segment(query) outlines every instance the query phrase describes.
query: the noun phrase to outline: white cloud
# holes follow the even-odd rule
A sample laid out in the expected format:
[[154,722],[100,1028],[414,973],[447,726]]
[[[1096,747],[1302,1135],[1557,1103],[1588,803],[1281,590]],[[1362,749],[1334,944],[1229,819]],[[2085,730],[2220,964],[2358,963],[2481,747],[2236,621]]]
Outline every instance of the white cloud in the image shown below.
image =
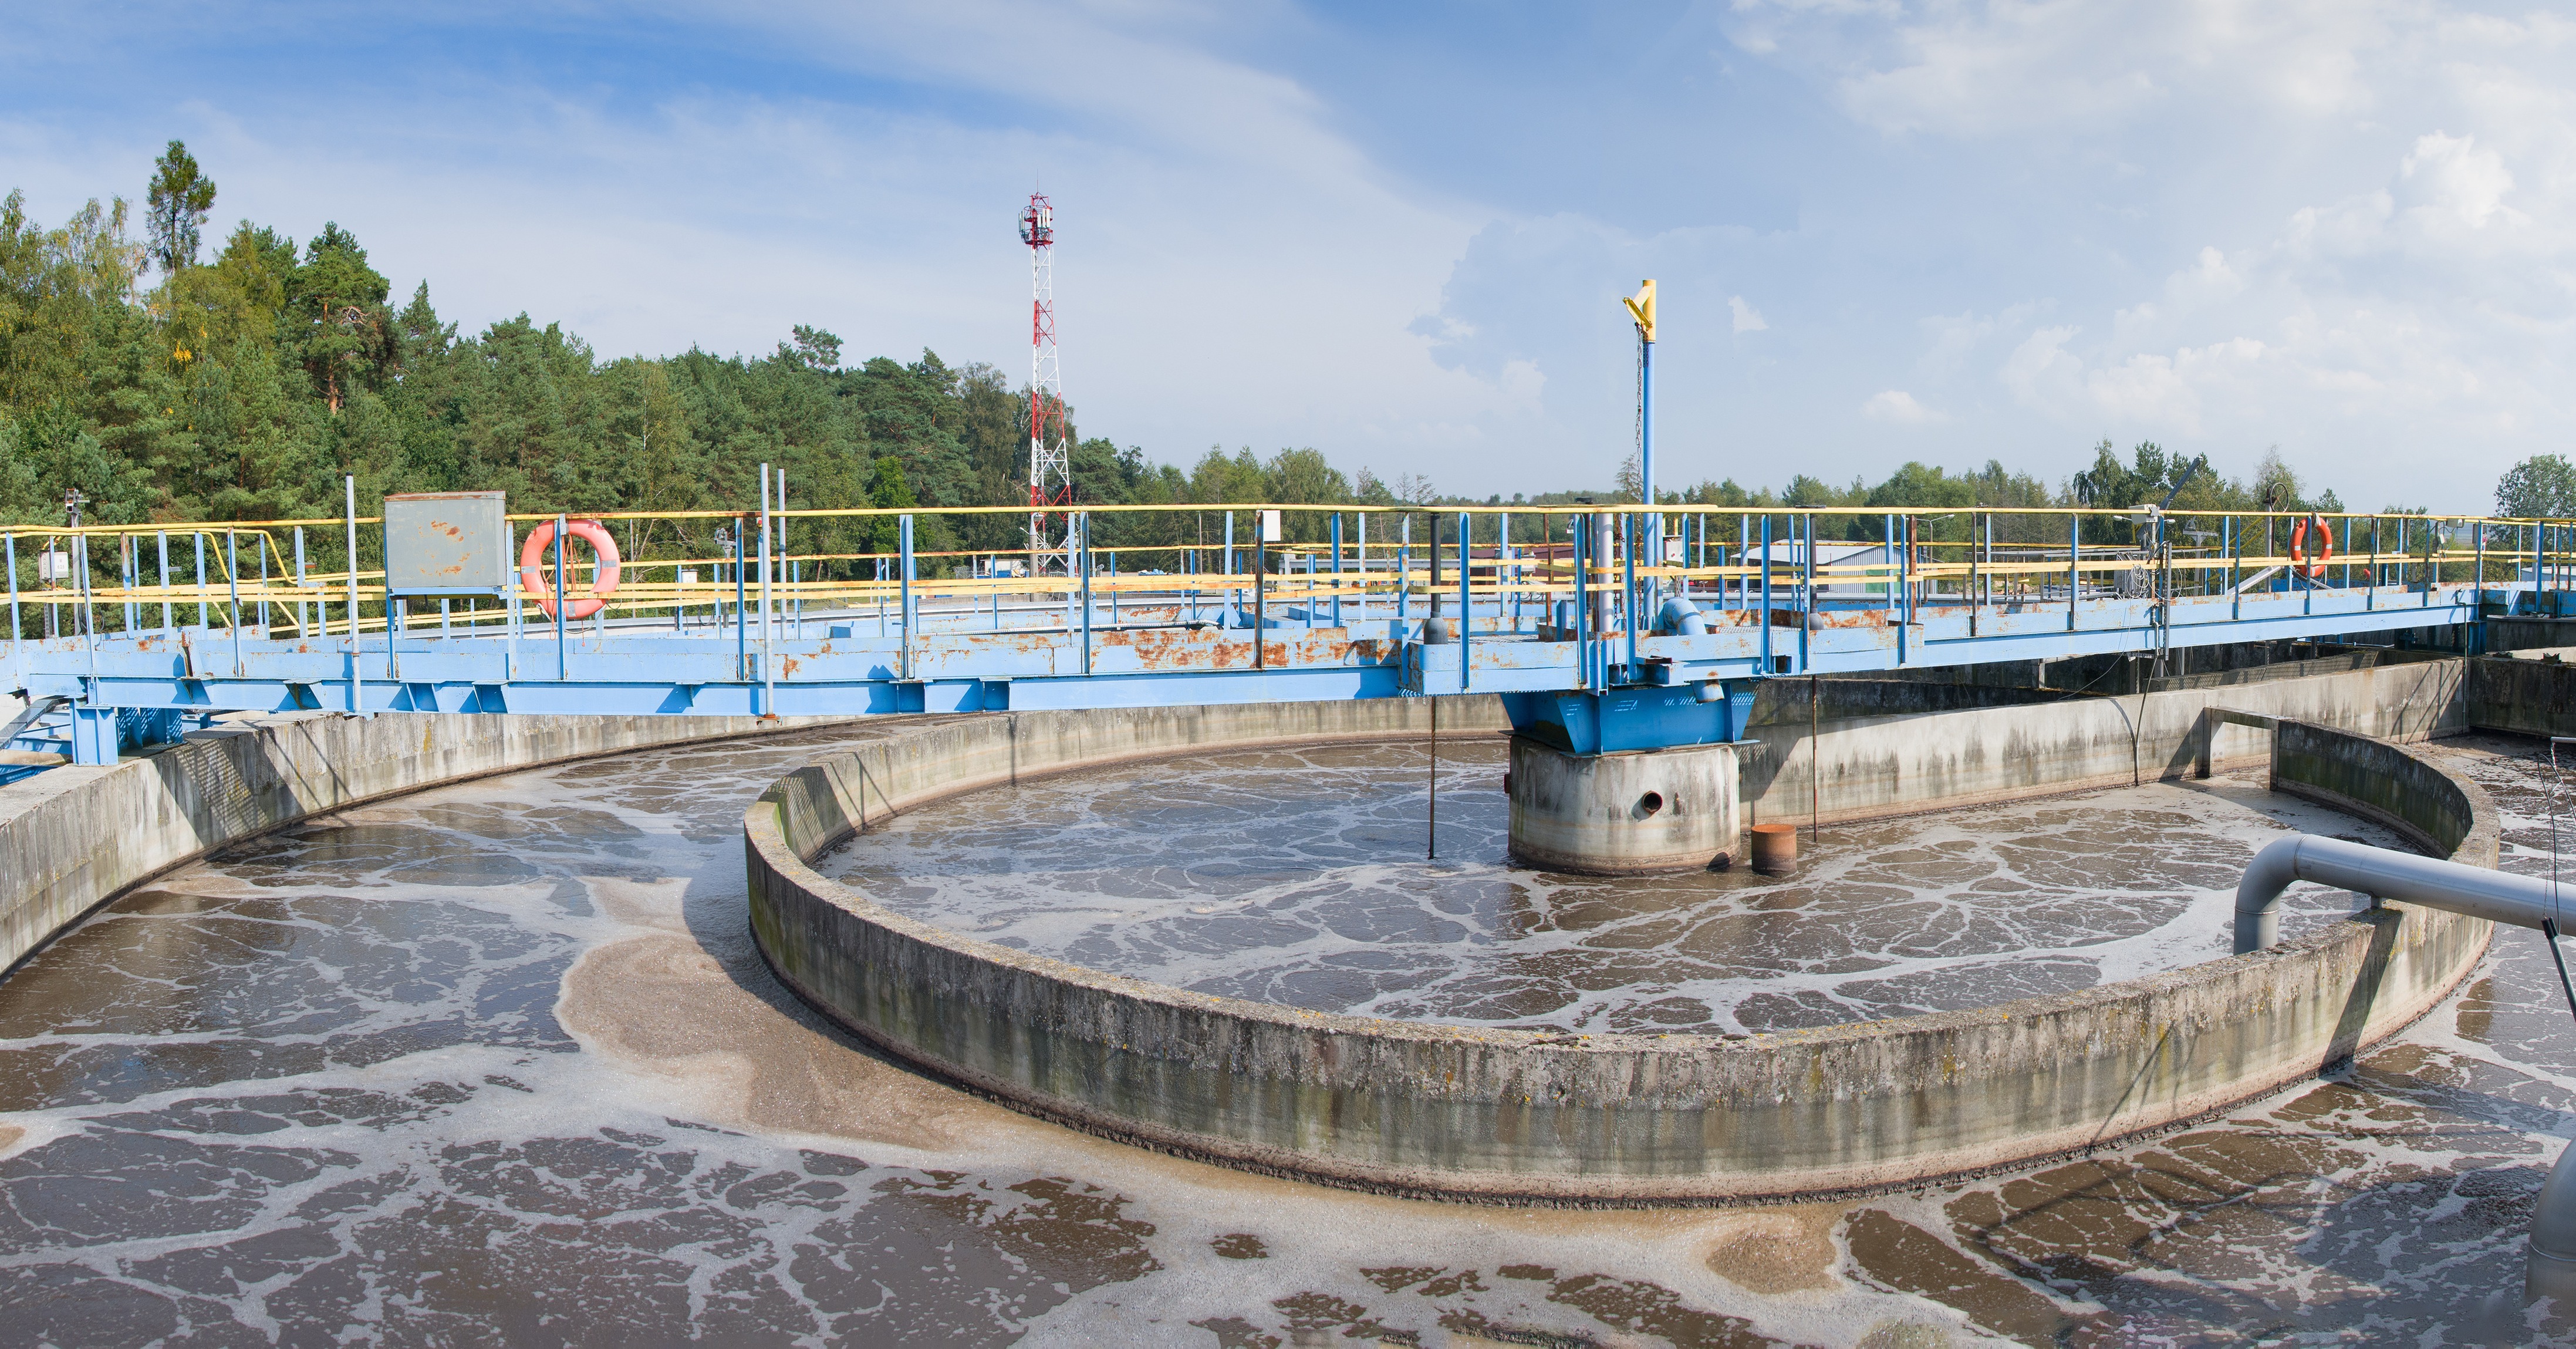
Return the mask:
[[[1906,457],[1999,458],[2050,475],[2102,434],[2225,455],[2272,443],[2347,494],[2473,506],[2505,464],[2576,437],[2576,25],[2552,14],[2475,15],[2456,0],[1736,0],[1732,10],[1604,21],[1675,28],[1637,51],[1719,53],[1720,77],[1671,83],[1670,116],[1605,137],[1600,111],[1638,71],[1567,59],[1543,22],[1463,57],[1367,14],[1203,4],[790,6],[747,13],[672,0],[626,27],[591,29],[544,8],[399,19],[354,10],[329,36],[256,4],[256,41],[175,5],[105,31],[38,8],[0,47],[0,160],[49,222],[90,194],[136,194],[163,139],[183,134],[222,185],[218,223],[247,216],[307,238],[328,218],[354,229],[402,290],[426,275],[443,310],[472,327],[528,309],[607,351],[766,350],[796,321],[834,327],[852,353],[990,360],[1021,377],[1028,263],[1008,219],[1035,181],[1055,194],[1064,233],[1056,283],[1066,382],[1085,429],[1184,460],[1209,444],[1294,445],[1489,491],[1605,482],[1629,438],[1635,350],[1617,296],[1650,274],[1663,286],[1659,460],[1716,477],[1798,453],[1821,476],[1877,475]],[[1501,92],[1529,116],[1461,134],[1418,113]],[[1648,165],[1709,161],[1645,194],[1602,193],[1589,151],[1629,183]],[[382,66],[336,77],[323,42],[391,53]],[[1369,78],[1363,51],[1402,63],[1404,94]],[[1739,290],[1796,317],[1774,328]]]
[[1948,420],[1945,416],[1921,404],[1909,393],[1901,390],[1889,389],[1873,395],[1860,406],[1861,415],[1873,421],[1904,426],[1921,426]]
[[1967,0],[1916,7],[1817,5],[1797,0],[1739,0],[1735,40],[1746,52],[1782,53],[1828,77],[1850,115],[1880,130],[1966,136],[2033,133],[2051,137],[2167,115],[2178,105],[2215,99],[2318,115],[2357,116],[2379,102],[2368,62],[2400,40],[2391,30],[2421,25],[2423,8],[2411,0],[2298,0],[2258,7],[2227,0]]

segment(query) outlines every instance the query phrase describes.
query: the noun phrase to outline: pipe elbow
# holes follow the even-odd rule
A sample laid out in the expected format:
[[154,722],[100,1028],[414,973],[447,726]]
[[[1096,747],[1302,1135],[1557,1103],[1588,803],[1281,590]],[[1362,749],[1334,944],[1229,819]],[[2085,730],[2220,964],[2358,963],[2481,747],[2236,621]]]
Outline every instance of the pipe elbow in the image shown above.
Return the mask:
[[1706,635],[1705,618],[1695,604],[1683,597],[1675,596],[1667,599],[1658,614],[1655,627],[1659,632],[1692,636]]
[[2283,892],[2297,877],[2298,860],[2304,836],[2296,835],[2275,841],[2261,850],[2243,873],[2236,896],[2233,953],[2245,954],[2276,944],[2279,936],[2278,902]]

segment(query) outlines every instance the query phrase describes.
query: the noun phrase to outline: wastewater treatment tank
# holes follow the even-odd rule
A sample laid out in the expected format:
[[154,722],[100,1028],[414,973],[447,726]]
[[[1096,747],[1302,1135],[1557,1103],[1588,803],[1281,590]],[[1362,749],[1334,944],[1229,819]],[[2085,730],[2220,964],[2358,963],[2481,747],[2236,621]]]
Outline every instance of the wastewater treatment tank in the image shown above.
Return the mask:
[[[1655,876],[1601,877],[1542,872],[1509,859],[1504,742],[1485,735],[1434,748],[1428,740],[1253,749],[1145,762],[955,796],[843,841],[818,868],[899,914],[1014,950],[1191,991],[1312,1011],[1451,1025],[1597,1033],[1690,1032],[1743,1035],[1969,1008],[2092,987],[2226,956],[2235,883],[2256,850],[2286,829],[2402,847],[2389,831],[2245,779],[2165,783],[1828,826],[1805,837],[1795,874],[1773,878],[1745,866]],[[2292,932],[2348,913],[2350,896],[2303,886]]]

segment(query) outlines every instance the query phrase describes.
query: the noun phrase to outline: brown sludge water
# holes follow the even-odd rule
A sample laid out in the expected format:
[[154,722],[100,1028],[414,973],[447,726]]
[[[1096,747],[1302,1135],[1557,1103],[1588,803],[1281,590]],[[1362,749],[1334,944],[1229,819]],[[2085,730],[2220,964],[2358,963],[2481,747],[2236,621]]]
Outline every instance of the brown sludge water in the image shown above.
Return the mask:
[[[2072,1163],[1870,1200],[1738,1210],[1529,1211],[1390,1200],[1253,1177],[1133,1150],[1026,1119],[874,1058],[794,1004],[765,973],[746,936],[738,818],[749,797],[829,736],[657,753],[474,782],[316,821],[188,868],[109,906],[0,986],[0,1343],[535,1343],[1752,1344],[2524,1342],[2518,1293],[2529,1202],[2567,1124],[2576,1041],[2537,936],[2509,930],[2461,997],[2354,1065],[2206,1124]],[[2136,789],[1828,831],[1794,879],[1731,874],[1603,884],[1504,868],[1498,752],[1461,747],[1442,784],[1443,863],[1420,863],[1421,752],[1395,746],[1191,760],[987,794],[908,818],[836,864],[886,900],[991,937],[1195,986],[1315,1006],[1490,1024],[1759,1030],[1954,1006],[2078,986],[2216,955],[2235,871],[2281,825],[2379,840],[2364,828],[2236,782]],[[2480,739],[2439,746],[2509,812],[2508,867],[2546,868],[2548,823],[2528,744]],[[2332,921],[2346,897],[2308,891],[2303,922]]]

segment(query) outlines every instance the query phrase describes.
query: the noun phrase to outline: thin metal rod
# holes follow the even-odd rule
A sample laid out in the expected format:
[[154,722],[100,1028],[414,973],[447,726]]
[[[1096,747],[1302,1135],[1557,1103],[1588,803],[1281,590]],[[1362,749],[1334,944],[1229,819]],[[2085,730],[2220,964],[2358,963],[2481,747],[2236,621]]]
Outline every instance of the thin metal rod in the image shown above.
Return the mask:
[[1436,695],[1431,698],[1428,784],[1429,790],[1426,832],[1426,861],[1436,860],[1436,820],[1438,765],[1438,699]]
[[2576,984],[2572,984],[2558,944],[2557,919],[2561,895],[2559,872],[2558,790],[2561,774],[2557,753],[2559,744],[2576,742],[2567,737],[2552,736],[2549,749],[2551,772],[2548,793],[2551,861],[2550,884],[2551,913],[2540,925],[2568,1001],[2572,1016],[2576,1016]]
[[1811,808],[1811,841],[1821,843],[1820,810],[1820,787],[1821,767],[1819,729],[1820,677],[1810,672],[1810,708]]

